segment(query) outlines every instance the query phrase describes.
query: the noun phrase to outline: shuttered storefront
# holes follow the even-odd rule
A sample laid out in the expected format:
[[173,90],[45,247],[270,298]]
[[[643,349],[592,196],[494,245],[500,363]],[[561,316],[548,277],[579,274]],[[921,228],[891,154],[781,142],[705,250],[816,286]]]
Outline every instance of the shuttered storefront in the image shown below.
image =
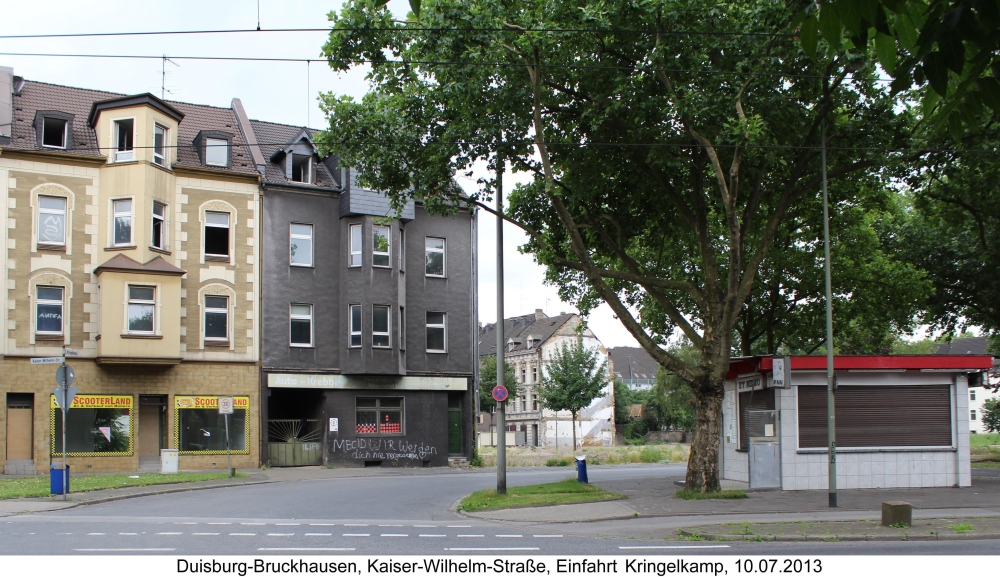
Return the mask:
[[[842,386],[837,389],[835,398],[836,440],[837,448],[868,447],[952,447],[951,389],[949,385],[919,386]],[[798,386],[798,401],[799,448],[827,448],[827,391],[825,386]]]

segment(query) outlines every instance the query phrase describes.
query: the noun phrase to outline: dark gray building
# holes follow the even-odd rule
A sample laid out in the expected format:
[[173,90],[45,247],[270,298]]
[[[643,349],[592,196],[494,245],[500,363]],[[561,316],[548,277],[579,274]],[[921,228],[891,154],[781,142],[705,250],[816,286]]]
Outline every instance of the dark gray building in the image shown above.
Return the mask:
[[248,141],[259,143],[252,154],[262,176],[262,416],[266,438],[262,440],[262,461],[277,465],[333,464],[351,466],[441,466],[471,456],[477,358],[476,263],[476,214],[465,210],[453,217],[430,216],[419,204],[409,203],[398,218],[383,195],[357,186],[350,170],[339,166],[335,157],[320,158],[312,143],[313,130],[246,119],[242,114],[240,123],[255,136]]

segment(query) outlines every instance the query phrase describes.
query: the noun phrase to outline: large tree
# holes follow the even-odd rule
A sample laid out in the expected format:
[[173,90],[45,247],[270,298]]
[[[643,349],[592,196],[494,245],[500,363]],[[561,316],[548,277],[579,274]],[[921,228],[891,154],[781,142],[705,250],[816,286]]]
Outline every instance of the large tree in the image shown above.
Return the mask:
[[[353,0],[331,17],[335,26],[323,51],[336,71],[370,63],[371,90],[360,102],[327,94],[323,104],[331,125],[317,140],[357,171],[362,183],[389,194],[400,208],[408,198],[420,199],[429,210],[445,212],[488,197],[496,182],[485,178],[481,190],[466,196],[452,184],[455,173],[467,172],[480,160],[496,171],[499,157],[534,179],[511,194],[507,218],[529,233],[526,249],[547,267],[547,280],[559,286],[561,296],[585,312],[604,300],[657,363],[691,385],[697,416],[686,480],[689,489],[712,492],[719,489],[718,456],[721,404],[736,323],[790,209],[820,193],[821,124],[826,123],[829,177],[834,182],[859,174],[885,182],[886,146],[906,146],[907,117],[897,113],[872,64],[860,56],[821,50],[808,58],[794,36],[798,7],[771,0],[594,1],[585,3],[562,1],[440,0],[428,2],[405,22],[396,21],[380,0]],[[676,330],[698,350],[697,362],[685,360],[662,347]],[[847,189],[841,202],[848,207],[854,193]]]
[[572,427],[573,449],[577,448],[576,423],[578,414],[598,397],[609,380],[607,360],[602,358],[596,349],[589,349],[584,346],[581,336],[571,343],[563,342],[552,354],[549,361],[544,367],[544,373],[538,390],[540,400],[545,408],[555,411],[568,410],[572,417]]

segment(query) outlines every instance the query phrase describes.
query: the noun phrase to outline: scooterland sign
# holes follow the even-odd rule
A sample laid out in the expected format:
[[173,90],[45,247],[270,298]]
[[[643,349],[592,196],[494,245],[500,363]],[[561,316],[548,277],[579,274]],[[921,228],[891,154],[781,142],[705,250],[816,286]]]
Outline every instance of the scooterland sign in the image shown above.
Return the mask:
[[742,376],[737,379],[737,392],[745,392],[762,390],[764,387],[764,380],[762,374],[753,374],[751,375]]

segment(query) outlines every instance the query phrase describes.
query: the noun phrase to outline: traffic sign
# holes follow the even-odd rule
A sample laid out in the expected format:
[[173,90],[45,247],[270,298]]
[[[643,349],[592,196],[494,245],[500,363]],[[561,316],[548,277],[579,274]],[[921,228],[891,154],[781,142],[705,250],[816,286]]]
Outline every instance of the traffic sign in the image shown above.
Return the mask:
[[63,387],[65,387],[72,384],[75,378],[75,374],[71,366],[67,365],[64,365],[57,368],[56,377],[57,384]]
[[47,357],[43,358],[30,358],[30,364],[34,365],[49,364],[61,364],[65,362],[65,357]]
[[68,398],[67,402],[64,403],[63,399],[64,389],[61,387],[54,387],[52,390],[57,406],[61,408],[70,408],[79,388],[76,387],[69,387],[66,391]]
[[219,414],[233,414],[233,397],[218,397],[218,404]]
[[503,385],[496,385],[492,390],[492,398],[498,402],[504,402],[508,396],[508,392],[507,388]]

